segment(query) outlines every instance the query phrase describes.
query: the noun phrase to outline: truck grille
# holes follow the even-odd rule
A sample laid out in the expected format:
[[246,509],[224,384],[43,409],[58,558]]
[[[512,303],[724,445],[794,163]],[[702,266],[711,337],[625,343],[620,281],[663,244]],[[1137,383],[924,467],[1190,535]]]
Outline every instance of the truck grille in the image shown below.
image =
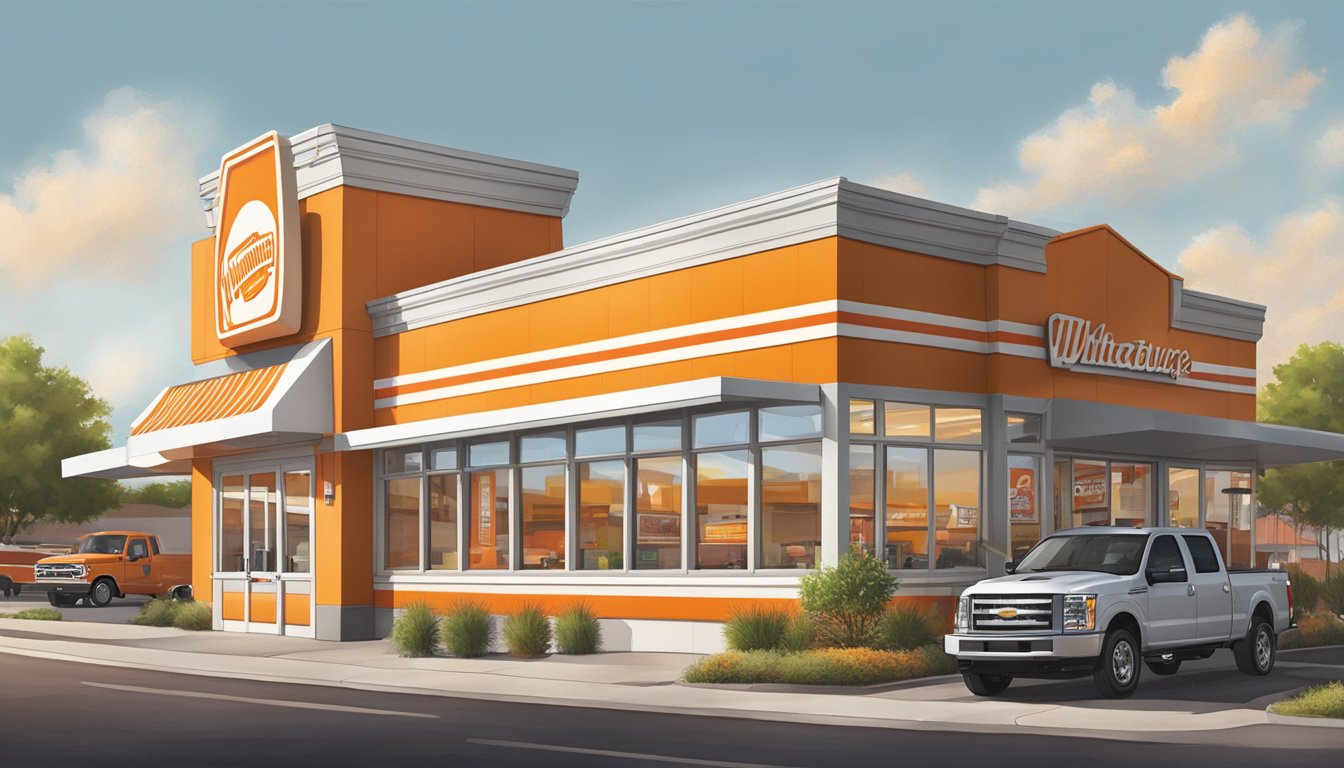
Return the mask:
[[1053,611],[1053,601],[1050,596],[1038,597],[1013,597],[973,596],[971,600],[971,630],[976,631],[1003,632],[1020,631],[1042,631],[1052,629]]
[[78,579],[84,577],[84,566],[77,564],[39,564],[35,566],[36,579]]

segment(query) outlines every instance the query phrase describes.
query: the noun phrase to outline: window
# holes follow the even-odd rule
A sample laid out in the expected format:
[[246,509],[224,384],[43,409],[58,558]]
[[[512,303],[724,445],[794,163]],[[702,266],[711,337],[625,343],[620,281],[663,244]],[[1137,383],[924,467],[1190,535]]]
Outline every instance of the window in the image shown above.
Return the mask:
[[152,553],[157,556],[157,555],[161,554],[159,541],[157,537],[151,537],[150,540]]
[[1110,524],[1110,509],[1108,495],[1109,487],[1107,461],[1073,460],[1072,465],[1072,515],[1060,528],[1070,528],[1086,526],[1104,526]]
[[469,560],[467,564],[471,570],[508,570],[510,566],[510,540],[509,531],[511,470],[505,469],[472,472],[471,477],[471,505],[467,513]]
[[876,431],[876,420],[875,401],[863,399],[850,399],[849,404],[849,428],[851,434],[860,435],[874,435]]
[[276,549],[274,539],[278,510],[276,488],[276,478],[275,473],[249,474],[250,493],[249,526],[249,540],[250,558],[248,566],[251,571],[263,571],[268,572],[276,570]]
[[419,530],[420,488],[421,478],[416,476],[385,479],[384,519],[384,568],[390,570],[419,569]]
[[243,515],[244,517],[244,479],[242,475],[226,475],[222,477],[220,494],[221,514],[221,524],[218,569],[223,572],[240,572],[244,570]]
[[977,408],[936,408],[935,412],[936,436],[936,442],[975,445],[981,444],[982,426],[982,412]]
[[884,435],[888,437],[912,441],[927,442],[930,438],[930,416],[931,410],[929,406],[894,402],[884,402]]
[[749,441],[750,429],[750,415],[748,411],[700,415],[693,418],[693,448],[699,448],[745,444]]
[[672,420],[652,423],[636,424],[633,428],[633,450],[637,452],[654,451],[679,451],[682,447],[682,441],[681,436],[682,428],[680,420]]
[[947,568],[979,565],[979,551],[981,454],[975,451],[938,449],[934,451],[935,537],[935,564],[937,568]]
[[422,469],[423,457],[421,448],[417,446],[410,449],[405,448],[389,449],[384,454],[384,473],[389,474],[399,474],[409,472],[418,472]]
[[1040,499],[1039,494],[1041,459],[1034,456],[1008,455],[1008,505],[1011,559],[1020,559],[1041,537]]
[[458,473],[431,475],[428,479],[428,532],[429,554],[427,566],[428,570],[455,570],[459,569],[458,546]]
[[537,569],[564,569],[566,552],[565,510],[566,470],[564,463],[522,467],[521,472],[521,504],[522,568],[526,570]]
[[761,408],[758,413],[758,422],[759,441],[764,442],[783,440],[793,440],[822,437],[822,414],[820,405],[804,405],[802,406],[785,406]]
[[821,473],[821,447],[819,443],[769,447],[761,449],[761,568],[813,568],[816,563],[816,553],[821,537],[820,509]]
[[1170,535],[1157,536],[1152,545],[1148,559],[1147,570],[1162,573],[1168,572],[1172,568],[1184,568],[1185,564],[1175,537]]
[[543,461],[549,461],[564,460],[566,456],[566,440],[564,431],[529,435],[523,436],[520,441],[520,462],[527,463]]
[[1231,569],[1252,567],[1251,536],[1253,502],[1251,472],[1242,470],[1210,470],[1205,471],[1204,491],[1205,527],[1215,540],[1225,563]]
[[895,569],[925,569],[929,567],[928,549],[929,529],[929,457],[927,449],[889,446],[886,449],[885,498],[885,548],[888,567]]
[[311,490],[310,473],[306,471],[285,472],[283,477],[285,505],[285,555],[281,564],[281,570],[290,573],[311,573]]
[[625,425],[619,425],[575,430],[575,452],[577,457],[584,457],[615,454],[622,454],[626,452],[626,434]]
[[131,541],[128,553],[129,558],[144,558],[148,557],[148,548],[144,539],[135,539]]
[[457,450],[455,445],[432,446],[429,451],[430,456],[429,469],[434,471],[451,470],[457,468]]
[[1167,509],[1169,524],[1174,527],[1195,528],[1199,527],[1200,505],[1199,491],[1200,487],[1200,470],[1196,468],[1183,468],[1169,467],[1168,475]]
[[1016,571],[1020,574],[1045,571],[1074,570],[1093,571],[1121,575],[1131,575],[1137,573],[1148,536],[1137,534],[1100,534],[1083,536],[1075,535],[1052,536],[1044,540],[1021,560]]
[[862,551],[872,554],[876,552],[875,519],[875,445],[851,444],[849,458],[849,498],[850,544]]
[[747,567],[747,552],[749,525],[748,491],[749,463],[747,450],[710,452],[698,454],[696,462],[696,569],[743,569]]
[[1153,492],[1152,486],[1153,466],[1149,464],[1136,464],[1112,462],[1110,466],[1111,488],[1111,525],[1133,527],[1140,527],[1152,524],[1152,514]]
[[635,514],[635,569],[664,569],[681,568],[682,514],[682,457],[678,455],[637,459],[635,463],[636,491]]
[[474,444],[469,447],[469,461],[471,466],[475,467],[500,465],[509,463],[509,446],[508,441],[496,441],[498,442],[480,443]]
[[584,570],[620,570],[624,568],[625,464],[621,459],[580,463],[577,467],[579,487],[577,544],[579,553],[576,566]]
[[1197,535],[1184,535],[1183,538],[1191,555],[1197,573],[1216,573],[1220,571],[1220,563],[1218,555],[1211,542],[1203,536]]
[[1032,414],[1018,414],[1008,413],[1006,417],[1006,435],[1009,443],[1026,444],[1035,444],[1041,442],[1041,429],[1042,423],[1041,416]]

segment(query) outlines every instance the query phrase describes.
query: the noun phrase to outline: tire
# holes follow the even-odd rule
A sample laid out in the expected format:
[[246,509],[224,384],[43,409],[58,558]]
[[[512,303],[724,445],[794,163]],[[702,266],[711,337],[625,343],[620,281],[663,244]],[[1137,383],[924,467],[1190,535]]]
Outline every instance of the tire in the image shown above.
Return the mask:
[[0,596],[9,597],[12,592],[17,595],[17,591],[14,588],[18,585],[14,585],[7,577],[0,577]]
[[57,607],[74,607],[80,598],[75,596],[64,595],[56,592],[47,592],[50,605]]
[[47,595],[50,605],[54,607],[62,607],[62,602],[59,595],[54,592],[48,592]]
[[1153,673],[1160,676],[1168,676],[1176,674],[1182,663],[1182,659],[1173,659],[1169,661],[1146,661],[1145,663],[1148,669]]
[[1009,676],[997,675],[987,675],[967,672],[962,675],[965,684],[969,691],[977,696],[986,697],[996,696],[1008,688],[1013,678]]
[[85,599],[87,605],[94,607],[105,607],[111,604],[112,600],[116,595],[117,591],[114,582],[110,579],[104,578],[98,580],[94,583]]
[[1259,676],[1267,675],[1273,668],[1276,660],[1277,644],[1272,625],[1266,620],[1258,616],[1254,618],[1246,639],[1238,642],[1232,648],[1238,670],[1246,675]]
[[21,594],[22,590],[22,585],[17,583],[12,583],[11,586],[12,594],[17,597]]
[[1101,695],[1106,698],[1126,698],[1132,695],[1137,687],[1140,675],[1141,650],[1133,634],[1128,629],[1118,628],[1108,632],[1103,643],[1102,652],[1094,672],[1094,680]]

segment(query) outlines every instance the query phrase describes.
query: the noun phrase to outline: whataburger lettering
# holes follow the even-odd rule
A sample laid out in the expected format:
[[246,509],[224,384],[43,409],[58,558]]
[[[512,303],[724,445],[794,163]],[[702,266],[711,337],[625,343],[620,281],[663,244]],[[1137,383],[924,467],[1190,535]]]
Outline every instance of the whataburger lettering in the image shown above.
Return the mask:
[[1174,380],[1190,373],[1192,364],[1191,354],[1186,350],[1164,347],[1142,340],[1118,342],[1103,323],[1094,325],[1091,321],[1064,314],[1053,314],[1046,325],[1050,364],[1055,367],[1068,368],[1083,366],[1115,368],[1139,372],[1165,375]]

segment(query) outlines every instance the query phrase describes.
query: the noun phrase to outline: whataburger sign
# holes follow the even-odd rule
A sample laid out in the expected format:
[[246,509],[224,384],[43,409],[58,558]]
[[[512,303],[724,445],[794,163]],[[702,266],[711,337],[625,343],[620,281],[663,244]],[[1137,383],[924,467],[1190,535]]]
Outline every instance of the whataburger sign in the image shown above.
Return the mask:
[[224,155],[221,165],[214,265],[214,293],[216,332],[221,343],[233,347],[296,333],[301,323],[301,267],[297,194],[292,152],[288,139],[273,131]]
[[1148,374],[1163,375],[1175,380],[1190,373],[1192,364],[1191,354],[1186,350],[1160,346],[1144,340],[1118,341],[1107,329],[1105,323],[1095,324],[1085,319],[1063,314],[1054,314],[1049,318],[1046,329],[1050,365],[1066,369],[1087,368],[1113,368]]

